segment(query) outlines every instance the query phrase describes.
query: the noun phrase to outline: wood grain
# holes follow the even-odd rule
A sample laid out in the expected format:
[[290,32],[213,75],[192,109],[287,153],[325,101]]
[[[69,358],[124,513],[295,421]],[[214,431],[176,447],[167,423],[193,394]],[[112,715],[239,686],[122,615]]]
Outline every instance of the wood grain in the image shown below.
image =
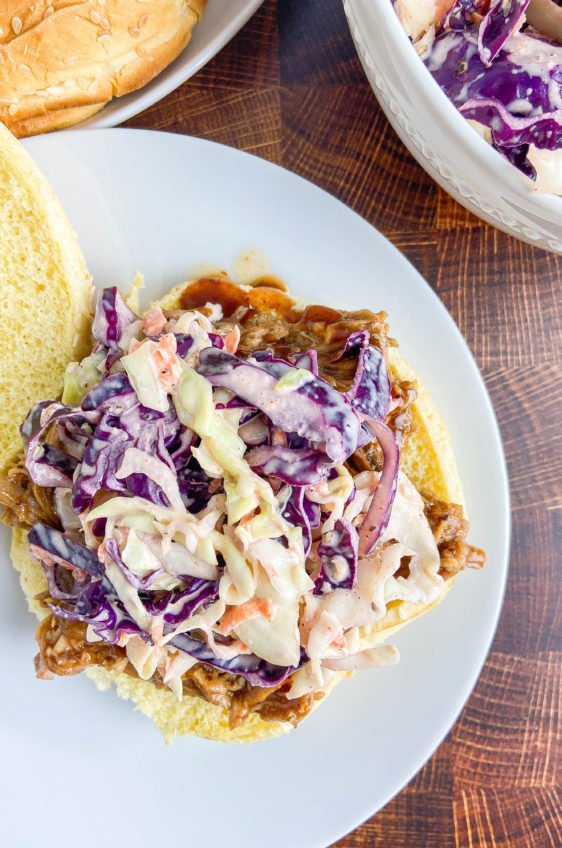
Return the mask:
[[415,265],[444,302],[465,335],[485,379],[500,424],[510,477],[513,512],[512,554],[505,602],[493,647],[471,698],[441,748],[403,791],[371,820],[337,843],[338,848],[505,848],[562,848],[560,769],[562,762],[561,721],[562,606],[560,589],[562,536],[562,352],[561,257],[532,248],[484,224],[441,190],[412,159],[388,124],[364,76],[353,47],[340,0],[266,0],[260,10],[235,39],[193,79],[127,125],[192,134],[244,149],[289,168],[334,194],[382,231]]

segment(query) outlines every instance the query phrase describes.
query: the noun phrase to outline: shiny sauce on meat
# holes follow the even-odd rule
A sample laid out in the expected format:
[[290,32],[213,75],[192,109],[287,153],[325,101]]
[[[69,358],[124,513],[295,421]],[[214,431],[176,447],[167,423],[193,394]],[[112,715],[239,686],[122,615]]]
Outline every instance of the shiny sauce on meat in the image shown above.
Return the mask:
[[254,312],[275,312],[291,323],[298,321],[302,313],[295,305],[293,300],[285,293],[282,281],[272,277],[261,277],[252,288],[246,289],[226,279],[218,277],[204,277],[187,286],[181,294],[180,305],[182,309],[191,309],[204,308],[207,303],[219,304],[222,308],[223,317],[228,318],[240,307],[247,307],[243,320],[247,320]]

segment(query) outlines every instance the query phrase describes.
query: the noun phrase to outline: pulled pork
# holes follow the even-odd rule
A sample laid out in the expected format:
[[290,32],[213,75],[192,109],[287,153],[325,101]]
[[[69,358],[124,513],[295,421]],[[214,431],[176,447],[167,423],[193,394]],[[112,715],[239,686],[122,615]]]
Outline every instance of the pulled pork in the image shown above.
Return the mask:
[[424,502],[424,512],[431,528],[440,554],[440,573],[444,578],[453,576],[465,567],[480,568],[485,564],[485,554],[482,550],[469,545],[466,541],[466,537],[469,527],[469,523],[463,516],[463,511],[460,505],[446,503],[442,501],[427,495],[422,495]]
[[[268,688],[251,686],[242,677],[223,672],[205,664],[197,663],[182,676],[183,694],[198,697],[229,711],[229,725],[232,730],[238,727],[251,712],[257,712],[265,719],[271,721],[287,721],[296,726],[308,713],[317,699],[322,697],[322,693],[312,693],[290,701],[285,696],[291,685],[289,680],[277,686]],[[54,675],[67,676],[78,674],[91,665],[126,673],[134,677],[138,676],[136,670],[129,662],[124,648],[103,642],[86,642],[86,623],[58,618],[51,614],[39,624],[36,633],[39,650],[35,660],[37,678],[52,679]],[[157,669],[151,682],[159,687],[165,687],[161,674]]]
[[[370,341],[384,353],[396,343],[387,336],[386,313],[365,310],[347,312],[314,305],[300,310],[282,288],[268,280],[248,293],[226,280],[205,278],[185,289],[181,304],[184,309],[198,308],[205,312],[207,303],[221,303],[224,319],[217,323],[218,331],[226,335],[236,323],[240,330],[239,352],[246,357],[258,349],[271,348],[276,356],[284,358],[313,349],[317,352],[320,376],[342,391],[348,391],[356,371],[357,355],[337,359],[350,333],[369,330]],[[198,663],[182,676],[183,692],[227,709],[231,728],[236,728],[254,711],[267,721],[289,721],[295,726],[310,712],[315,701],[324,696],[321,691],[290,700],[285,696],[291,687],[291,678],[276,687],[266,688],[252,686],[241,677]],[[38,677],[51,678],[55,675],[74,675],[92,664],[138,676],[129,662],[124,648],[102,642],[86,642],[86,624],[49,615],[37,627],[39,653],[35,660]],[[462,517],[462,507],[424,496],[425,511],[441,556],[442,577],[452,576],[465,567],[480,567],[485,555],[465,542],[468,524]],[[22,461],[12,468],[6,478],[0,478],[0,504],[3,508],[2,519],[8,524],[29,529],[39,520],[60,528],[60,523],[54,507],[52,490],[40,488],[32,482]],[[400,380],[390,371],[393,404],[387,422],[401,445],[411,429],[411,405],[415,397],[415,383]],[[356,452],[347,463],[352,473],[381,468],[382,454],[374,441]],[[165,685],[158,669],[151,680],[158,687]],[[180,313],[167,311],[167,317],[175,317]]]
[[36,522],[41,521],[57,528],[61,528],[60,522],[54,507],[53,490],[36,485],[31,479],[25,465],[22,457],[8,472],[5,478],[0,476],[0,517],[4,523],[12,526],[30,529]]

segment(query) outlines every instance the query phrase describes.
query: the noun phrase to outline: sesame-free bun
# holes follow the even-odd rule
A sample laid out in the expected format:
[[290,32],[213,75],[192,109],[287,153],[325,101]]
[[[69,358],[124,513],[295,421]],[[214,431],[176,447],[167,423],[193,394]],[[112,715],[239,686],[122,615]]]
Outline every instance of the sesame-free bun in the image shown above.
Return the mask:
[[88,344],[90,323],[91,281],[75,234],[60,203],[48,183],[31,158],[9,131],[0,124],[0,475],[22,450],[19,426],[32,405],[40,398],[56,398],[61,394],[63,374],[67,363],[84,355]]
[[3,0],[0,4],[0,119],[16,136],[21,137],[69,126],[93,115],[113,98],[127,94],[144,86],[176,58],[188,43],[193,28],[202,15],[207,0],[34,0]]
[[[90,666],[85,672],[101,691],[114,685],[118,695],[133,702],[136,708],[152,720],[168,742],[176,736],[193,735],[224,742],[251,742],[282,735],[293,728],[287,722],[267,722],[254,712],[234,731],[228,728],[228,711],[196,697],[184,696],[180,703],[172,692],[126,674]],[[401,453],[401,466],[418,489],[449,502],[463,503],[462,491],[447,430],[430,396],[410,367],[395,349],[390,348],[390,365],[400,380],[417,379],[417,398],[412,408],[413,424],[412,432]],[[444,590],[438,599],[429,605],[394,602],[389,605],[386,615],[375,624],[363,629],[361,644],[363,648],[372,647],[390,638],[403,625],[438,605],[453,585],[455,576],[445,577]],[[14,564],[20,573],[21,582],[31,610],[40,618],[46,613],[34,596],[46,589],[46,580],[41,566],[30,559],[25,532],[15,529],[11,553]],[[166,309],[180,308],[180,298],[186,284],[181,284],[170,291],[159,303]],[[325,690],[325,696],[345,674],[336,676]]]
[[465,508],[464,496],[449,435],[442,418],[423,382],[400,353],[399,348],[391,347],[388,351],[388,360],[391,368],[400,380],[416,381],[416,398],[411,408],[412,414],[412,429],[405,444],[401,450],[400,467],[407,475],[417,489],[423,491],[448,503],[459,504]]

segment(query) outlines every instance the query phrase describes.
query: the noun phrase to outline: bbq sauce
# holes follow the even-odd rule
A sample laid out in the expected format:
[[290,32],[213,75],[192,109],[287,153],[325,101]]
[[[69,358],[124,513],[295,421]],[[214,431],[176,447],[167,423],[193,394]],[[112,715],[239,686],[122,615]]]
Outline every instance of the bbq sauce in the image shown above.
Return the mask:
[[243,288],[229,280],[219,277],[204,277],[186,286],[180,297],[181,308],[185,310],[203,308],[208,303],[219,304],[222,309],[223,317],[228,318],[240,307],[245,306],[247,310],[242,320],[243,323],[256,312],[274,312],[290,323],[298,321],[302,314],[302,310],[295,306],[294,301],[286,293],[286,288],[279,278],[264,276],[255,281],[251,288]]

